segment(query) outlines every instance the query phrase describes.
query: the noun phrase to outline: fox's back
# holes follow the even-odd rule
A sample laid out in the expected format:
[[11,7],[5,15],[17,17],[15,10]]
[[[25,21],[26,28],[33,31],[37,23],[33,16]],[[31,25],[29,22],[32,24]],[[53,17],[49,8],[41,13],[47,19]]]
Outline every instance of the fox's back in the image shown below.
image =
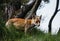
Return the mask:
[[15,19],[11,19],[11,22],[15,25],[20,26],[24,26],[26,24],[31,24],[31,19],[25,20],[26,19],[17,18],[13,18]]

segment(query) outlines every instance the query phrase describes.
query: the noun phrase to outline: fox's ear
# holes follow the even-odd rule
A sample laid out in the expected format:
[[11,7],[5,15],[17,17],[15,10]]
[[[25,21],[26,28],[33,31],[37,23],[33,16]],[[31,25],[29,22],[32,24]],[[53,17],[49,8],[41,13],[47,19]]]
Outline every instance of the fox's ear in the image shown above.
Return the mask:
[[36,15],[34,14],[33,13],[32,18],[35,18]]
[[40,20],[42,17],[42,15],[40,15]]

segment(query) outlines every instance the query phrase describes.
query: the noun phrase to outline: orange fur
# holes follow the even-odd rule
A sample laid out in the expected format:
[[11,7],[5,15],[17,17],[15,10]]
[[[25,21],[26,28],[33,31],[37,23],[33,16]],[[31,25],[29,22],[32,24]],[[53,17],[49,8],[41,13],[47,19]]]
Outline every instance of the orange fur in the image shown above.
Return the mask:
[[[39,18],[37,16],[34,20],[34,18],[30,19],[26,19],[18,18],[9,19],[6,23],[6,27],[9,27],[12,23],[14,25],[16,29],[21,29],[25,31],[25,35],[26,33],[28,28],[30,28],[30,25],[35,24],[33,25],[40,25],[40,22]],[[39,24],[38,24],[38,23],[39,23]]]

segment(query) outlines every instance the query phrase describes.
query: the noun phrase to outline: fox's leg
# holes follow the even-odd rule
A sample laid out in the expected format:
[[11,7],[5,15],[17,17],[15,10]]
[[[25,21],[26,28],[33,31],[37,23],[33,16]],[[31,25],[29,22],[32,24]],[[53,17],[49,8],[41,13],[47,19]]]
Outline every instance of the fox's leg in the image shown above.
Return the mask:
[[29,27],[29,25],[27,23],[25,26],[25,36],[27,32],[27,31]]
[[5,25],[8,29],[10,27],[12,23],[11,20],[8,20]]
[[27,32],[27,23],[25,26],[25,36]]
[[25,26],[25,34],[26,36],[27,29]]

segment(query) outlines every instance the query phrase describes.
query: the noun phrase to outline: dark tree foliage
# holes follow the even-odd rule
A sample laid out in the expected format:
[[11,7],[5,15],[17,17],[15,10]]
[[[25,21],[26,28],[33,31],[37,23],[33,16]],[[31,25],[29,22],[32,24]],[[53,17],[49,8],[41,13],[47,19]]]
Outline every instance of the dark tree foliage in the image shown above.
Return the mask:
[[4,0],[0,0],[0,4],[4,3]]

